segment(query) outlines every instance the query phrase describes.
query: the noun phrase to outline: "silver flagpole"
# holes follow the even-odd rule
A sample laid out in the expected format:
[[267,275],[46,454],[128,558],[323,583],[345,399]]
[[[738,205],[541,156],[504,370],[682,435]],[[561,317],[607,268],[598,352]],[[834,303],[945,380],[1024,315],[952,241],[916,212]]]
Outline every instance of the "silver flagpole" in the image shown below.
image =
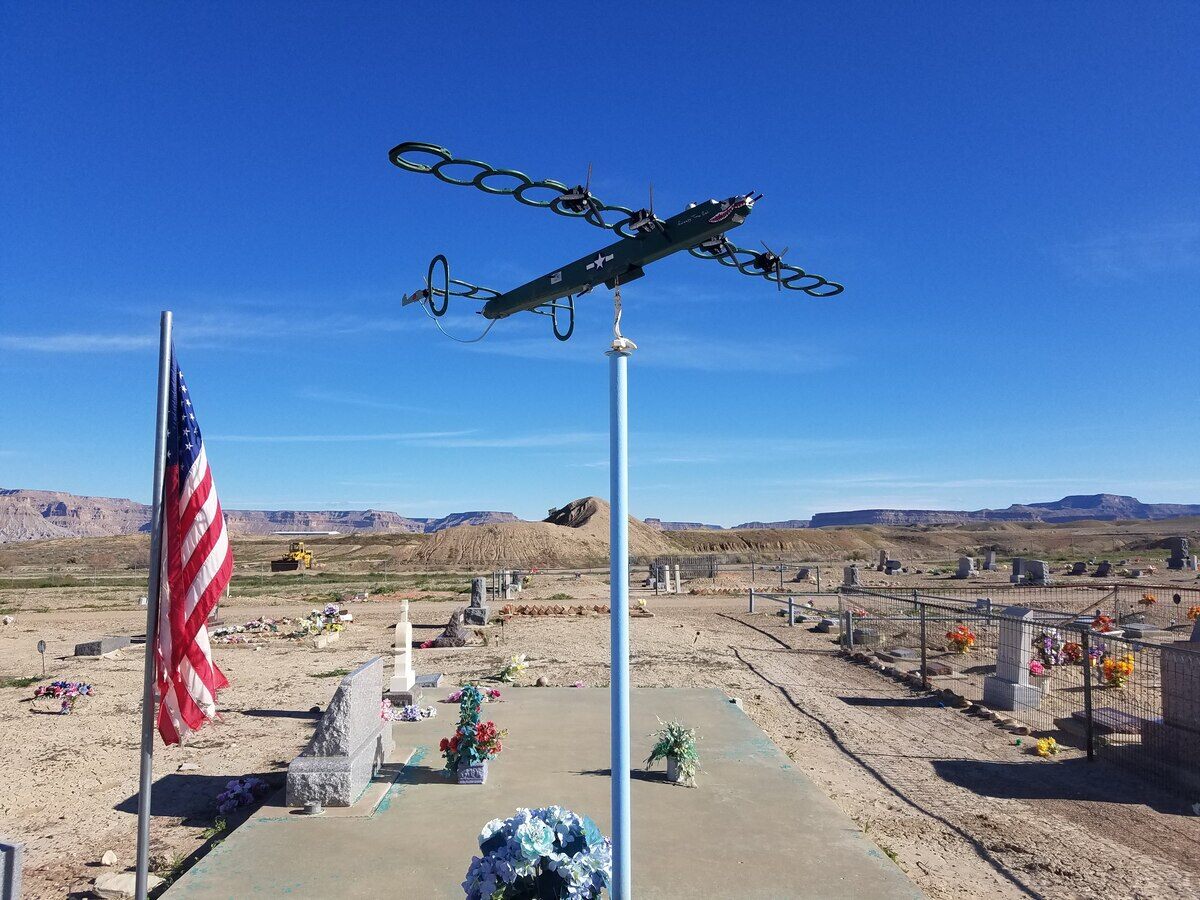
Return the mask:
[[151,794],[153,771],[155,693],[155,650],[160,591],[163,531],[162,503],[165,472],[172,322],[172,313],[164,310],[161,314],[158,393],[151,519],[152,523],[144,672],[138,805],[136,900],[145,900],[147,892],[149,853]]

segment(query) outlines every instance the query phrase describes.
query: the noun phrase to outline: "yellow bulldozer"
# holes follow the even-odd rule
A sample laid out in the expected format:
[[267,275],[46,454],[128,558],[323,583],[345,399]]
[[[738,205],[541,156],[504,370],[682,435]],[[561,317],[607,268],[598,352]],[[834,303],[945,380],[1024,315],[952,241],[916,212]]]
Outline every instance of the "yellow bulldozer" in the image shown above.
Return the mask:
[[306,549],[303,541],[295,541],[291,543],[289,551],[281,558],[271,561],[271,572],[277,572],[296,571],[302,569],[313,569],[314,554]]

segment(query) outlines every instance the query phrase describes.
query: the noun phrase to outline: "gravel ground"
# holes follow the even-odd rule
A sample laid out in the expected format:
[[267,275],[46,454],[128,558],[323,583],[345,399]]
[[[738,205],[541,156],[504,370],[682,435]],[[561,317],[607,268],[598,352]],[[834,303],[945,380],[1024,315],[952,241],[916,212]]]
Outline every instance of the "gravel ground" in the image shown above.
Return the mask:
[[[1049,762],[1034,757],[1008,734],[839,657],[829,638],[765,613],[747,615],[742,598],[721,596],[646,597],[654,616],[631,621],[632,682],[637,686],[713,686],[741,699],[748,713],[930,897],[1194,897],[1200,895],[1200,819],[1185,814],[1186,798],[1163,795],[1103,762],[1089,764],[1072,750]],[[0,677],[41,673],[36,640],[46,639],[48,675],[93,682],[98,692],[70,716],[40,715],[30,687],[0,687],[0,759],[5,760],[6,789],[0,796],[0,834],[26,842],[26,897],[57,898],[87,892],[105,850],[116,850],[122,867],[133,863],[142,650],[136,646],[116,659],[80,660],[68,655],[75,642],[103,633],[132,634],[140,630],[145,614],[127,601],[112,600],[113,607],[22,613],[17,623],[0,629]],[[204,846],[215,816],[213,799],[228,779],[251,773],[278,780],[311,731],[310,707],[327,702],[337,682],[334,673],[390,648],[399,602],[385,600],[351,605],[356,621],[327,649],[280,641],[258,650],[218,646],[217,658],[232,684],[221,696],[222,721],[205,728],[189,748],[156,748],[155,861],[165,873]],[[489,630],[486,646],[415,652],[417,672],[446,672],[446,683],[496,672],[509,654],[526,653],[532,665],[521,682],[608,684],[607,617],[519,618]],[[607,600],[607,586],[600,576],[543,576],[520,600],[526,603],[563,593],[589,605]],[[222,608],[226,622],[305,613],[308,605],[268,599],[229,603]],[[433,637],[456,604],[423,599],[411,605],[417,640]]]

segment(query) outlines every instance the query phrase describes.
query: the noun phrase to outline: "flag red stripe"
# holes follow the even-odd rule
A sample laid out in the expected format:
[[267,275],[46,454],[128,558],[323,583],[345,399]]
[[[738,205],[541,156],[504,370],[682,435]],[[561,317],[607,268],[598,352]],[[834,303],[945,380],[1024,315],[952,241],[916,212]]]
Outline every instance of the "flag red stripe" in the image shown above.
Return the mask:
[[161,736],[168,744],[181,742],[216,714],[217,692],[229,682],[213,661],[209,644],[202,633],[208,618],[232,578],[233,558],[216,489],[183,382],[172,361],[172,415],[168,438],[172,443],[163,487],[165,513],[160,527],[164,562],[160,587],[161,612],[153,647],[159,664],[157,683],[160,707],[157,719]]

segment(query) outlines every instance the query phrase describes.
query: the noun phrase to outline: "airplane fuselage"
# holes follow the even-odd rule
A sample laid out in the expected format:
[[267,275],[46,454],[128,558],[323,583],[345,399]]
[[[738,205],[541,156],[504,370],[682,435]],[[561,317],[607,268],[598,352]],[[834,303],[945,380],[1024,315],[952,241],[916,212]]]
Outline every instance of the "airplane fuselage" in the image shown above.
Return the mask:
[[644,266],[682,250],[686,250],[742,224],[752,209],[753,201],[748,197],[737,197],[722,201],[709,200],[690,207],[663,222],[661,227],[623,238],[591,255],[573,262],[502,294],[486,303],[481,312],[488,319],[500,319],[521,311],[531,310],[560,298],[583,293],[601,283],[611,287],[619,280],[622,284],[641,276]]

